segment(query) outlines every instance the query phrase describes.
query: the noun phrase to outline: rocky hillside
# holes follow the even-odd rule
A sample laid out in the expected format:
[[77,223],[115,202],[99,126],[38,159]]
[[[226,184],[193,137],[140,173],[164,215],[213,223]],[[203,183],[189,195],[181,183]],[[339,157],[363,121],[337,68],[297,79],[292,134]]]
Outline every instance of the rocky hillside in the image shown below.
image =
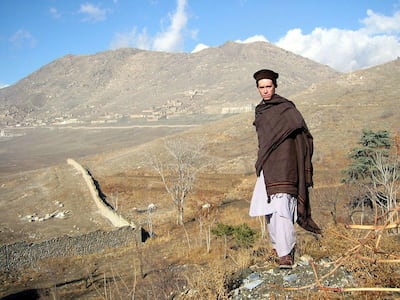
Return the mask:
[[252,74],[260,68],[272,68],[282,74],[279,82],[281,91],[288,96],[308,88],[313,83],[332,80],[340,74],[330,68],[277,47],[269,43],[261,42],[242,44],[229,42],[220,47],[211,48],[195,53],[172,53],[148,51],[129,48],[103,52],[92,55],[67,55],[50,63],[13,85],[0,90],[0,114],[3,125],[44,125],[64,122],[127,121],[137,118],[152,119],[169,118],[194,114],[217,114],[250,110],[258,100],[258,96],[255,92]]
[[304,114],[314,136],[317,149],[317,160],[329,162],[333,165],[342,165],[348,151],[357,145],[363,129],[376,131],[381,130],[389,130],[393,138],[400,133],[400,92],[398,88],[400,81],[400,59],[378,66],[342,75],[333,80],[316,84],[293,97],[299,108]]
[[[312,85],[311,87],[291,97],[304,116],[314,138],[315,147],[314,158],[314,165],[320,169],[341,169],[347,166],[347,154],[352,148],[356,147],[363,129],[367,129],[375,131],[388,129],[393,137],[399,134],[400,126],[400,91],[396,88],[400,83],[400,59],[392,62],[365,70],[339,76],[334,80]],[[253,172],[253,165],[255,160],[257,147],[256,135],[253,125],[254,112],[248,112],[197,127],[180,134],[192,138],[204,138],[207,142],[207,150],[214,160],[213,168],[216,173],[244,173]],[[99,165],[99,158],[95,158],[96,168],[102,168],[103,172],[112,173],[139,167],[143,167],[143,154],[158,150],[163,151],[162,140],[158,139],[138,147],[127,148],[105,155],[99,156],[102,161]]]

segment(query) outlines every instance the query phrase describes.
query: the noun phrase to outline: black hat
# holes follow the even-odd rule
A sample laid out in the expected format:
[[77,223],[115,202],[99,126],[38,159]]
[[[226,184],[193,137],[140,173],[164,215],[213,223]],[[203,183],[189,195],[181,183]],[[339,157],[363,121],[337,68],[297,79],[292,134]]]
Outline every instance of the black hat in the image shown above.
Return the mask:
[[253,76],[256,81],[256,84],[258,84],[258,81],[262,79],[271,79],[274,84],[276,88],[277,86],[277,81],[276,81],[279,76],[279,74],[274,72],[274,71],[266,69],[262,69],[258,71],[253,75]]

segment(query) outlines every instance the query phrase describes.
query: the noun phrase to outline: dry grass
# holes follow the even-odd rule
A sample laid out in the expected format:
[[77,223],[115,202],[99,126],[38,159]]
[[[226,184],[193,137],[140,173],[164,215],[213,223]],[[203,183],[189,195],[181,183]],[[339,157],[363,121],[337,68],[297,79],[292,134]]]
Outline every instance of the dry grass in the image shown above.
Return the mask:
[[[253,184],[252,176],[244,177],[231,175],[219,181],[203,178],[196,192],[189,200],[185,216],[185,226],[175,225],[175,216],[167,198],[159,197],[160,212],[154,216],[154,230],[157,236],[137,246],[134,242],[130,246],[104,251],[98,254],[81,257],[49,259],[38,263],[35,269],[25,270],[20,274],[3,274],[3,283],[9,284],[16,291],[26,288],[26,282],[38,288],[44,299],[62,299],[66,298],[87,299],[165,299],[173,297],[177,299],[227,299],[230,291],[247,272],[249,267],[255,264],[273,265],[268,238],[264,240],[259,237],[252,248],[238,248],[233,240],[229,240],[226,248],[223,239],[212,235],[208,252],[204,234],[201,230],[195,204],[201,204],[206,200],[218,205],[216,214],[203,225],[213,225],[219,223],[234,225],[246,224],[260,233],[260,224],[257,218],[248,217],[248,206]],[[323,236],[319,238],[298,229],[298,255],[308,254],[316,260],[329,257],[333,263],[344,267],[352,273],[358,287],[400,287],[399,262],[379,263],[383,259],[398,259],[399,236],[384,234],[380,236],[374,232],[368,234],[347,228],[343,224],[349,222],[346,204],[349,192],[344,187],[337,184],[338,173],[328,172],[318,177],[315,189],[311,193],[314,217],[324,230]],[[132,185],[136,186],[135,193],[145,196],[144,190],[150,185],[158,191],[156,178],[149,176],[137,176],[132,175],[109,178],[99,178],[105,194],[118,191],[119,203],[124,212],[128,212],[137,218],[140,214],[133,208],[139,205],[132,197]],[[351,299],[361,296],[366,299],[384,299],[389,293],[376,291],[355,291],[348,293]],[[321,293],[321,289],[306,289],[309,299],[324,298],[327,294]],[[340,299],[340,293],[329,291],[330,299]],[[145,207],[155,199],[144,198],[141,206]],[[375,247],[379,238],[379,247]]]

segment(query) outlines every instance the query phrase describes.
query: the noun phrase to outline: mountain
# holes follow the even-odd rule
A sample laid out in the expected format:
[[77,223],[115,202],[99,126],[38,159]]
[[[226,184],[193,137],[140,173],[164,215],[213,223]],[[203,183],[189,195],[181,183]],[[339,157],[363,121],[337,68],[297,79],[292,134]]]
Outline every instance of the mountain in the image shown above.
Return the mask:
[[[400,59],[385,64],[347,74],[338,75],[335,79],[311,84],[309,88],[290,97],[294,102],[303,115],[314,138],[314,164],[317,169],[338,170],[345,168],[348,164],[347,155],[352,148],[356,147],[364,128],[375,131],[382,130],[388,130],[393,138],[400,133],[400,90],[396,87],[400,86]],[[207,142],[207,150],[215,161],[213,167],[215,172],[224,174],[237,173],[241,174],[254,172],[254,164],[256,156],[257,144],[255,130],[253,124],[254,112],[247,112],[191,129],[179,134],[191,138],[204,138]],[[156,140],[138,147],[127,148],[89,159],[94,161],[93,167],[100,169],[105,173],[116,173],[130,170],[139,167],[143,167],[143,153],[148,153],[157,149],[162,149],[162,140]]]
[[303,113],[313,134],[318,147],[316,159],[320,159],[333,165],[342,165],[346,163],[345,159],[348,152],[355,147],[360,139],[362,130],[366,129],[375,131],[382,130],[388,130],[393,138],[400,134],[400,91],[398,87],[400,83],[400,58],[390,62],[363,70],[341,75],[334,80],[313,84],[310,88],[293,96],[298,107]]
[[2,125],[47,125],[63,121],[90,122],[101,119],[122,121],[134,118],[170,118],[174,116],[184,116],[210,114],[220,114],[226,112],[251,110],[251,106],[258,101],[258,95],[254,88],[253,72],[261,68],[271,68],[282,74],[279,80],[280,90],[289,96],[307,88],[313,83],[332,80],[340,74],[333,69],[287,51],[265,42],[242,44],[228,42],[217,48],[209,48],[196,53],[172,53],[148,51],[129,48],[103,52],[92,55],[67,55],[48,64],[11,86],[0,90],[0,113],[3,117]]
[[[18,138],[2,142],[2,158],[0,166],[5,172],[25,170],[50,165],[71,156],[76,158],[97,153],[136,146],[161,136],[182,131],[186,128],[167,129],[132,127],[117,131],[110,128],[109,132],[94,130],[69,130],[50,125],[62,121],[75,120],[90,122],[94,120],[113,120],[110,111],[125,117],[119,120],[135,123],[130,115],[161,104],[174,95],[190,107],[185,114],[174,113],[181,118],[193,117],[187,122],[205,123],[206,113],[219,112],[228,107],[235,108],[245,107],[249,112],[196,129],[202,134],[207,133],[211,142],[215,136],[230,145],[226,147],[219,142],[214,143],[215,151],[219,152],[219,147],[230,148],[222,155],[241,162],[241,151],[250,151],[242,160],[247,162],[241,169],[252,170],[254,131],[252,126],[253,108],[249,106],[258,103],[259,99],[252,76],[254,71],[265,66],[280,72],[278,93],[293,100],[303,114],[314,137],[316,146],[315,161],[326,168],[342,168],[346,163],[346,156],[349,150],[356,146],[363,129],[380,130],[390,130],[393,135],[399,131],[399,92],[400,76],[399,59],[374,67],[346,74],[341,74],[329,68],[266,43],[240,44],[229,42],[218,48],[210,48],[194,54],[156,52],[133,49],[123,49],[86,56],[67,56],[50,63],[14,85],[0,90],[0,123],[12,125],[30,122],[48,126],[49,130],[43,132],[36,130]],[[58,95],[41,102],[45,97],[39,95]],[[196,104],[202,113],[194,114]],[[219,135],[229,130],[228,137]],[[158,121],[146,124],[166,124]],[[159,97],[150,97],[152,93],[157,93]],[[219,133],[212,134],[219,127]],[[214,119],[225,115],[219,114]]]

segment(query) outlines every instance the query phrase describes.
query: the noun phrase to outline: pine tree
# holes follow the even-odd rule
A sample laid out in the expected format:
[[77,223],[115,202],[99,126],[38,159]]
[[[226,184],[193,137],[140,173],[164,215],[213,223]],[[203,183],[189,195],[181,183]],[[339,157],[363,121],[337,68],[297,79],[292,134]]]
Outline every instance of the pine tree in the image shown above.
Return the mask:
[[360,147],[353,148],[348,157],[352,160],[348,169],[343,171],[346,177],[341,181],[349,183],[359,181],[367,182],[372,180],[372,174],[377,170],[374,170],[374,160],[377,154],[382,155],[382,157],[388,157],[391,144],[391,140],[389,132],[385,130],[375,132],[371,130],[366,130],[364,129],[359,143]]

